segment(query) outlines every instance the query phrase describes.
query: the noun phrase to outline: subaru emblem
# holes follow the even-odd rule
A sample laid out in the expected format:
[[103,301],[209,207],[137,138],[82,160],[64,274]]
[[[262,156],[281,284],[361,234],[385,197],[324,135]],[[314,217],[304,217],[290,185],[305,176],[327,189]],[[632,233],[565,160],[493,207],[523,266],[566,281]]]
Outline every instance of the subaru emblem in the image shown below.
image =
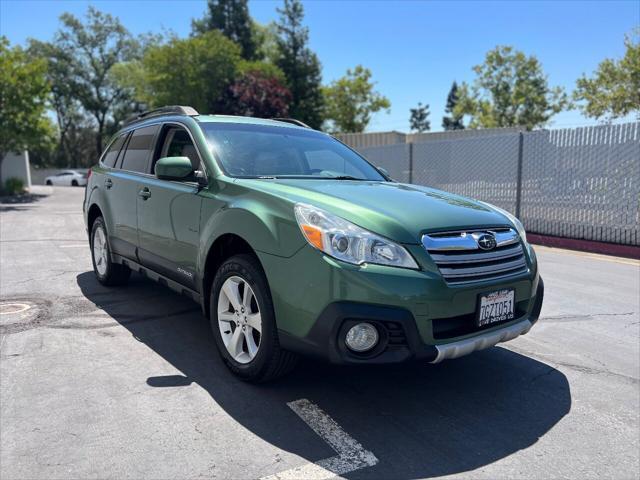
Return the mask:
[[497,245],[497,243],[494,235],[489,233],[484,233],[478,237],[477,242],[480,249],[485,250],[490,250],[494,249]]

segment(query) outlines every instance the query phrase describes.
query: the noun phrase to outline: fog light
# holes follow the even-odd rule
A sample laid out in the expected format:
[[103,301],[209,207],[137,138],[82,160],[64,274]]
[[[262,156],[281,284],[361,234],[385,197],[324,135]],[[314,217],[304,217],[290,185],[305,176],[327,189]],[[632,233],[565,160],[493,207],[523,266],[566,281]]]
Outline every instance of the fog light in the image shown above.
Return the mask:
[[355,352],[365,352],[372,349],[378,343],[379,337],[377,329],[372,325],[368,323],[359,323],[349,329],[345,338],[345,343],[349,349]]

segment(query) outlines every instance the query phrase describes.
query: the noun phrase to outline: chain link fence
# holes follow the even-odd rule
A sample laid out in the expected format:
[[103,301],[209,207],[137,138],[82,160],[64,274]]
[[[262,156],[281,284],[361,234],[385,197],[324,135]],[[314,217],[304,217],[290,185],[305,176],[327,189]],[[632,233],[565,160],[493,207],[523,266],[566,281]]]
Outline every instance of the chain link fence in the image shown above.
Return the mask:
[[541,234],[638,246],[640,242],[640,122],[626,124],[527,132],[510,131],[474,137],[447,138],[422,136],[418,143],[404,143],[358,149],[373,163],[386,169],[393,178],[401,182],[423,185],[486,201],[501,207],[517,215],[529,231]]

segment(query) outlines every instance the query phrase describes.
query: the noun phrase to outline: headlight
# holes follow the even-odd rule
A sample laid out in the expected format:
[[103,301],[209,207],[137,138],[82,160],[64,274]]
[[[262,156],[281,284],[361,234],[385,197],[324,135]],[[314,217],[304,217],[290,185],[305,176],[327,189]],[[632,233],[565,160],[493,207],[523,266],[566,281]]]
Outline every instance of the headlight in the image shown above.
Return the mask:
[[305,238],[315,248],[339,260],[358,265],[368,263],[415,269],[419,268],[415,261],[405,248],[389,240],[357,226],[341,218],[314,206],[298,203],[295,207],[295,216]]

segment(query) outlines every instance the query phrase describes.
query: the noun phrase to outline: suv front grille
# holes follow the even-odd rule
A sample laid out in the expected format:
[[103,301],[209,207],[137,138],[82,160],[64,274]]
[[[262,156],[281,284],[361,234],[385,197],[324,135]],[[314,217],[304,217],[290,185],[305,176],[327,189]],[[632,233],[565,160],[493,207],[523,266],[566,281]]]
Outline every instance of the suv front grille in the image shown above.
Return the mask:
[[[438,267],[441,274],[447,283],[451,285],[505,278],[527,272],[527,265],[521,241],[516,231],[510,228],[495,228],[486,230],[464,231],[428,234],[423,236],[422,241],[424,246]],[[484,250],[480,248],[478,241],[482,236],[487,234],[495,238],[495,247],[489,250]]]

